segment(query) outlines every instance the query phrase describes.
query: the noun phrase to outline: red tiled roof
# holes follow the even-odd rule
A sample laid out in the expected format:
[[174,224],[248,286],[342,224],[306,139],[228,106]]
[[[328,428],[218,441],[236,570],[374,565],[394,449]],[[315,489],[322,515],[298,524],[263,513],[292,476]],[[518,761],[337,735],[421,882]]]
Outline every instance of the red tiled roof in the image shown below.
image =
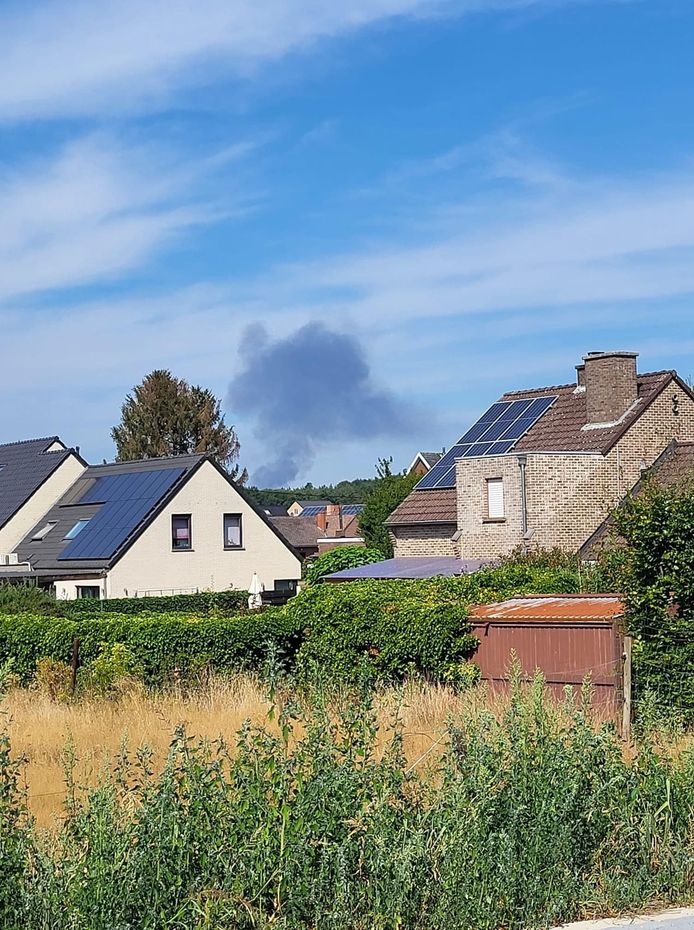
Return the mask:
[[638,375],[638,399],[628,412],[617,424],[608,427],[584,429],[587,422],[585,390],[577,390],[575,384],[564,385],[524,391],[506,393],[499,400],[505,401],[552,395],[557,395],[557,401],[514,446],[512,452],[592,452],[606,454],[624,433],[638,418],[660,392],[676,375],[672,370]]
[[456,492],[455,488],[421,491],[412,491],[408,497],[397,507],[386,521],[386,525],[406,525],[438,523],[457,524],[457,511]]

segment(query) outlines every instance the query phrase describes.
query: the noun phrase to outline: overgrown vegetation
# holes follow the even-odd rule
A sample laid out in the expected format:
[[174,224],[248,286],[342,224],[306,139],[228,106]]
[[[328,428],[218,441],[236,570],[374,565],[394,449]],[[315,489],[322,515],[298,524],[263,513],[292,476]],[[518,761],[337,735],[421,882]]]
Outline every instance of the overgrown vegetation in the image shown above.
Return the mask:
[[604,561],[617,567],[626,599],[626,615],[629,631],[635,636],[635,654],[636,688],[639,695],[650,694],[662,709],[683,714],[690,722],[694,722],[694,484],[666,488],[651,486],[644,493],[629,499],[614,514],[615,526],[626,545],[617,545],[605,555]]
[[648,734],[627,758],[611,725],[596,726],[585,704],[558,709],[544,701],[539,680],[525,696],[518,683],[501,717],[479,707],[453,719],[437,739],[441,755],[405,762],[402,724],[397,715],[385,751],[377,736],[378,722],[369,694],[351,691],[332,696],[332,704],[319,692],[301,708],[289,694],[265,725],[243,727],[235,745],[200,743],[177,730],[162,772],[146,750],[124,751],[112,775],[87,792],[80,791],[68,764],[66,816],[59,831],[40,836],[27,813],[20,762],[13,761],[7,741],[0,743],[0,925],[8,930],[45,927],[54,930],[164,930],[280,928],[284,930],[389,928],[401,930],[489,930],[543,927],[588,914],[609,913],[688,899],[694,877],[694,755],[669,753]]
[[[219,613],[215,605],[228,605],[224,595],[198,595],[156,599],[151,601],[175,601],[179,609],[138,612],[146,599],[132,599],[122,602],[128,612],[101,611],[101,605],[118,606],[116,601],[61,602],[64,617],[27,613],[0,616],[0,663],[12,660],[14,673],[24,682],[30,679],[42,658],[68,663],[74,638],[80,639],[80,662],[86,668],[119,643],[128,650],[145,683],[161,683],[174,674],[186,677],[206,667],[217,672],[262,668],[270,661],[306,680],[318,674],[342,681],[361,677],[371,682],[400,681],[411,673],[464,686],[475,678],[463,665],[476,646],[467,617],[468,605],[531,591],[539,593],[577,590],[578,576],[568,568],[548,568],[542,563],[515,562],[467,576],[410,581],[371,581],[310,585],[283,607],[233,614]],[[183,605],[199,603],[201,610],[183,613]]]

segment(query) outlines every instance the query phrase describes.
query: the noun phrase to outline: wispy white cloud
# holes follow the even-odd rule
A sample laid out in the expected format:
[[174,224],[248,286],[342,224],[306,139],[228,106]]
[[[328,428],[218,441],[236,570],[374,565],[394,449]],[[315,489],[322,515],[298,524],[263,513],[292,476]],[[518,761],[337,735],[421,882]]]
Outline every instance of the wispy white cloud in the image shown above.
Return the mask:
[[[77,139],[51,156],[42,157],[13,170],[0,170],[0,304],[21,295],[110,280],[142,266],[193,226],[214,221],[222,214],[220,206],[195,197],[196,183],[219,167],[218,160],[225,162],[243,157],[250,149],[242,144],[193,167],[178,163],[152,146],[136,146],[102,133]],[[225,190],[224,216],[248,209],[248,202]]]
[[52,117],[81,114],[102,116],[105,108],[129,111],[163,107],[178,89],[203,84],[221,74],[248,76],[261,65],[306,49],[318,41],[338,37],[391,19],[425,17],[570,6],[580,2],[608,3],[620,0],[352,0],[343,3],[320,0],[211,0],[92,0],[57,0],[34,3],[17,0],[5,3],[0,13],[0,60],[3,64],[0,86],[0,118]]

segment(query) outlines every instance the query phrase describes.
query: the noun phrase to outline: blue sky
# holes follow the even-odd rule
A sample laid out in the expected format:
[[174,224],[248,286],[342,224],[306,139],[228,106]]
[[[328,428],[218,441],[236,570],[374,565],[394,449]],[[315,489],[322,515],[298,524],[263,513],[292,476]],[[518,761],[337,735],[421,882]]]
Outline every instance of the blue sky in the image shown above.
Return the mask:
[[[134,0],[5,2],[0,9],[0,441],[57,433],[95,462],[114,455],[109,435],[125,393],[151,369],[163,366],[218,393],[241,438],[243,463],[256,473],[302,429],[304,404],[292,398],[293,418],[271,393],[312,381],[310,432],[296,479],[317,482],[371,474],[378,455],[390,454],[404,467],[417,449],[450,445],[482,408],[504,390],[567,381],[584,351],[611,348],[638,349],[641,369],[677,368],[685,377],[694,374],[694,3],[684,0],[360,0],[342,5],[309,0]],[[345,341],[347,364],[338,370],[332,353],[296,336],[311,331]],[[349,418],[323,429],[346,396],[355,358],[360,372]],[[283,409],[287,423],[279,439],[267,411]],[[285,380],[264,376],[278,358],[289,364]],[[362,418],[358,412],[378,402],[388,414]],[[229,385],[243,380],[245,403]]]

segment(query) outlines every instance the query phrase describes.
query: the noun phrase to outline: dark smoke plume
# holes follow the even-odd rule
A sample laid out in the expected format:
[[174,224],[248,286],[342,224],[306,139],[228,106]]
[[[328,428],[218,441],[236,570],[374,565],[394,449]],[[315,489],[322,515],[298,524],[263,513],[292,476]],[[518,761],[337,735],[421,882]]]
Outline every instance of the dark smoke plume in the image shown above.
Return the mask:
[[375,385],[362,347],[356,337],[331,331],[323,323],[307,324],[285,338],[271,340],[262,325],[249,326],[243,336],[239,354],[243,368],[229,385],[228,408],[254,420],[256,433],[267,452],[267,461],[251,475],[253,483],[262,487],[280,486],[292,482],[311,465],[318,447],[343,440],[396,437],[416,429],[419,419],[415,411],[390,392]]

